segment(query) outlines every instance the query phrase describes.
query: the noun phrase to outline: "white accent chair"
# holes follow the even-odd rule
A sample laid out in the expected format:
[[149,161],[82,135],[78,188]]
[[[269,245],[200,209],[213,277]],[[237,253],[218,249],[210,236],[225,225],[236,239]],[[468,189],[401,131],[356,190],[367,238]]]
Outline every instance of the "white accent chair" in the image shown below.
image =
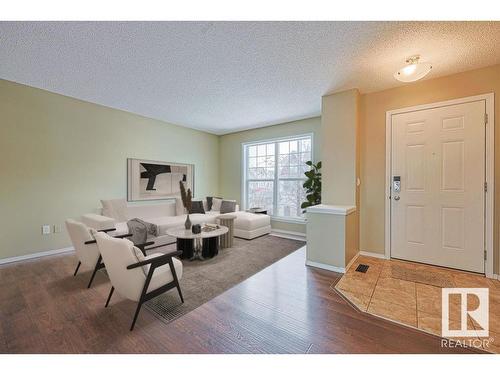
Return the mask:
[[101,253],[112,285],[105,307],[107,307],[115,289],[124,297],[138,303],[130,330],[133,330],[138,316],[143,303],[169,290],[177,288],[182,303],[184,302],[179,282],[182,276],[183,267],[182,262],[174,257],[183,253],[179,251],[167,254],[157,253],[145,256],[142,251],[127,239],[114,238],[105,233],[91,230]]
[[[83,267],[93,271],[89,282],[87,288],[90,288],[98,270],[105,267],[104,263],[102,263],[102,258],[95,240],[92,235],[89,228],[83,223],[68,218],[65,223],[70,238],[79,261],[73,275],[75,277],[83,263]],[[130,236],[129,234],[125,234],[118,237],[126,237]],[[112,228],[104,231],[110,231],[115,230]]]

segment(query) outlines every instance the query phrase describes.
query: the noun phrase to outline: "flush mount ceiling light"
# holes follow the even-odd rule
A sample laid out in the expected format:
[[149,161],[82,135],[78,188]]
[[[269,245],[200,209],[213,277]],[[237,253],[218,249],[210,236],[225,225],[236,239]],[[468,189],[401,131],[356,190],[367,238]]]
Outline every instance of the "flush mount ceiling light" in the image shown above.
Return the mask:
[[406,59],[406,65],[394,73],[394,77],[398,80],[402,82],[411,82],[419,80],[425,76],[431,71],[432,67],[431,63],[425,62],[419,62],[420,56],[416,55],[410,57]]

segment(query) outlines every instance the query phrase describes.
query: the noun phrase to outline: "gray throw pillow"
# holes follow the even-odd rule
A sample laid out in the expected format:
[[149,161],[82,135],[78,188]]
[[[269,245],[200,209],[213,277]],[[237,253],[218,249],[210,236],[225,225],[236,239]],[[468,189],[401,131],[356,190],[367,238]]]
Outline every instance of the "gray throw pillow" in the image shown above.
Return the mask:
[[190,214],[194,214],[197,213],[201,214],[205,214],[204,208],[203,205],[203,201],[199,200],[201,201],[192,201],[191,211]]
[[236,201],[234,200],[223,200],[221,204],[220,211],[221,214],[229,213],[231,212],[235,212],[236,205]]

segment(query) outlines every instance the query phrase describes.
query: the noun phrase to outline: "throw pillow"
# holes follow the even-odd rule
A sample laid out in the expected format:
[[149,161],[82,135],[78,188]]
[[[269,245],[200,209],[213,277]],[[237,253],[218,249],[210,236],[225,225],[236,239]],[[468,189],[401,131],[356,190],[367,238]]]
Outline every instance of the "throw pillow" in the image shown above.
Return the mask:
[[191,214],[195,214],[197,213],[201,214],[205,214],[204,208],[203,206],[203,202],[200,200],[195,201],[193,200],[192,202],[190,215]]
[[220,209],[223,199],[219,198],[213,197],[212,202],[211,211],[220,211]]
[[223,198],[219,197],[208,196],[206,197],[207,205],[207,211],[211,211],[212,210],[213,200],[214,198],[221,199]]
[[223,200],[221,204],[220,211],[221,214],[229,213],[231,212],[235,212],[236,205],[236,201],[234,200]]
[[127,204],[125,199],[113,199],[109,200],[100,200],[103,207],[103,215],[109,217],[113,218],[119,222],[125,222],[128,220],[127,209]]

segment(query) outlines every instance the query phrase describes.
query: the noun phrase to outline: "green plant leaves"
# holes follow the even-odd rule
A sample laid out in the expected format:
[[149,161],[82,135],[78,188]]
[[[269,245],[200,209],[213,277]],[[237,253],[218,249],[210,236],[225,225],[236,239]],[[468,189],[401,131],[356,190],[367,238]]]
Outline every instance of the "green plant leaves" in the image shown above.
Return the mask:
[[306,190],[306,197],[307,201],[301,204],[301,208],[304,209],[311,206],[316,205],[321,203],[321,177],[322,175],[319,170],[321,169],[321,160],[315,165],[312,161],[308,161],[304,163],[312,168],[308,171],[304,172],[304,175],[308,178],[302,185]]

